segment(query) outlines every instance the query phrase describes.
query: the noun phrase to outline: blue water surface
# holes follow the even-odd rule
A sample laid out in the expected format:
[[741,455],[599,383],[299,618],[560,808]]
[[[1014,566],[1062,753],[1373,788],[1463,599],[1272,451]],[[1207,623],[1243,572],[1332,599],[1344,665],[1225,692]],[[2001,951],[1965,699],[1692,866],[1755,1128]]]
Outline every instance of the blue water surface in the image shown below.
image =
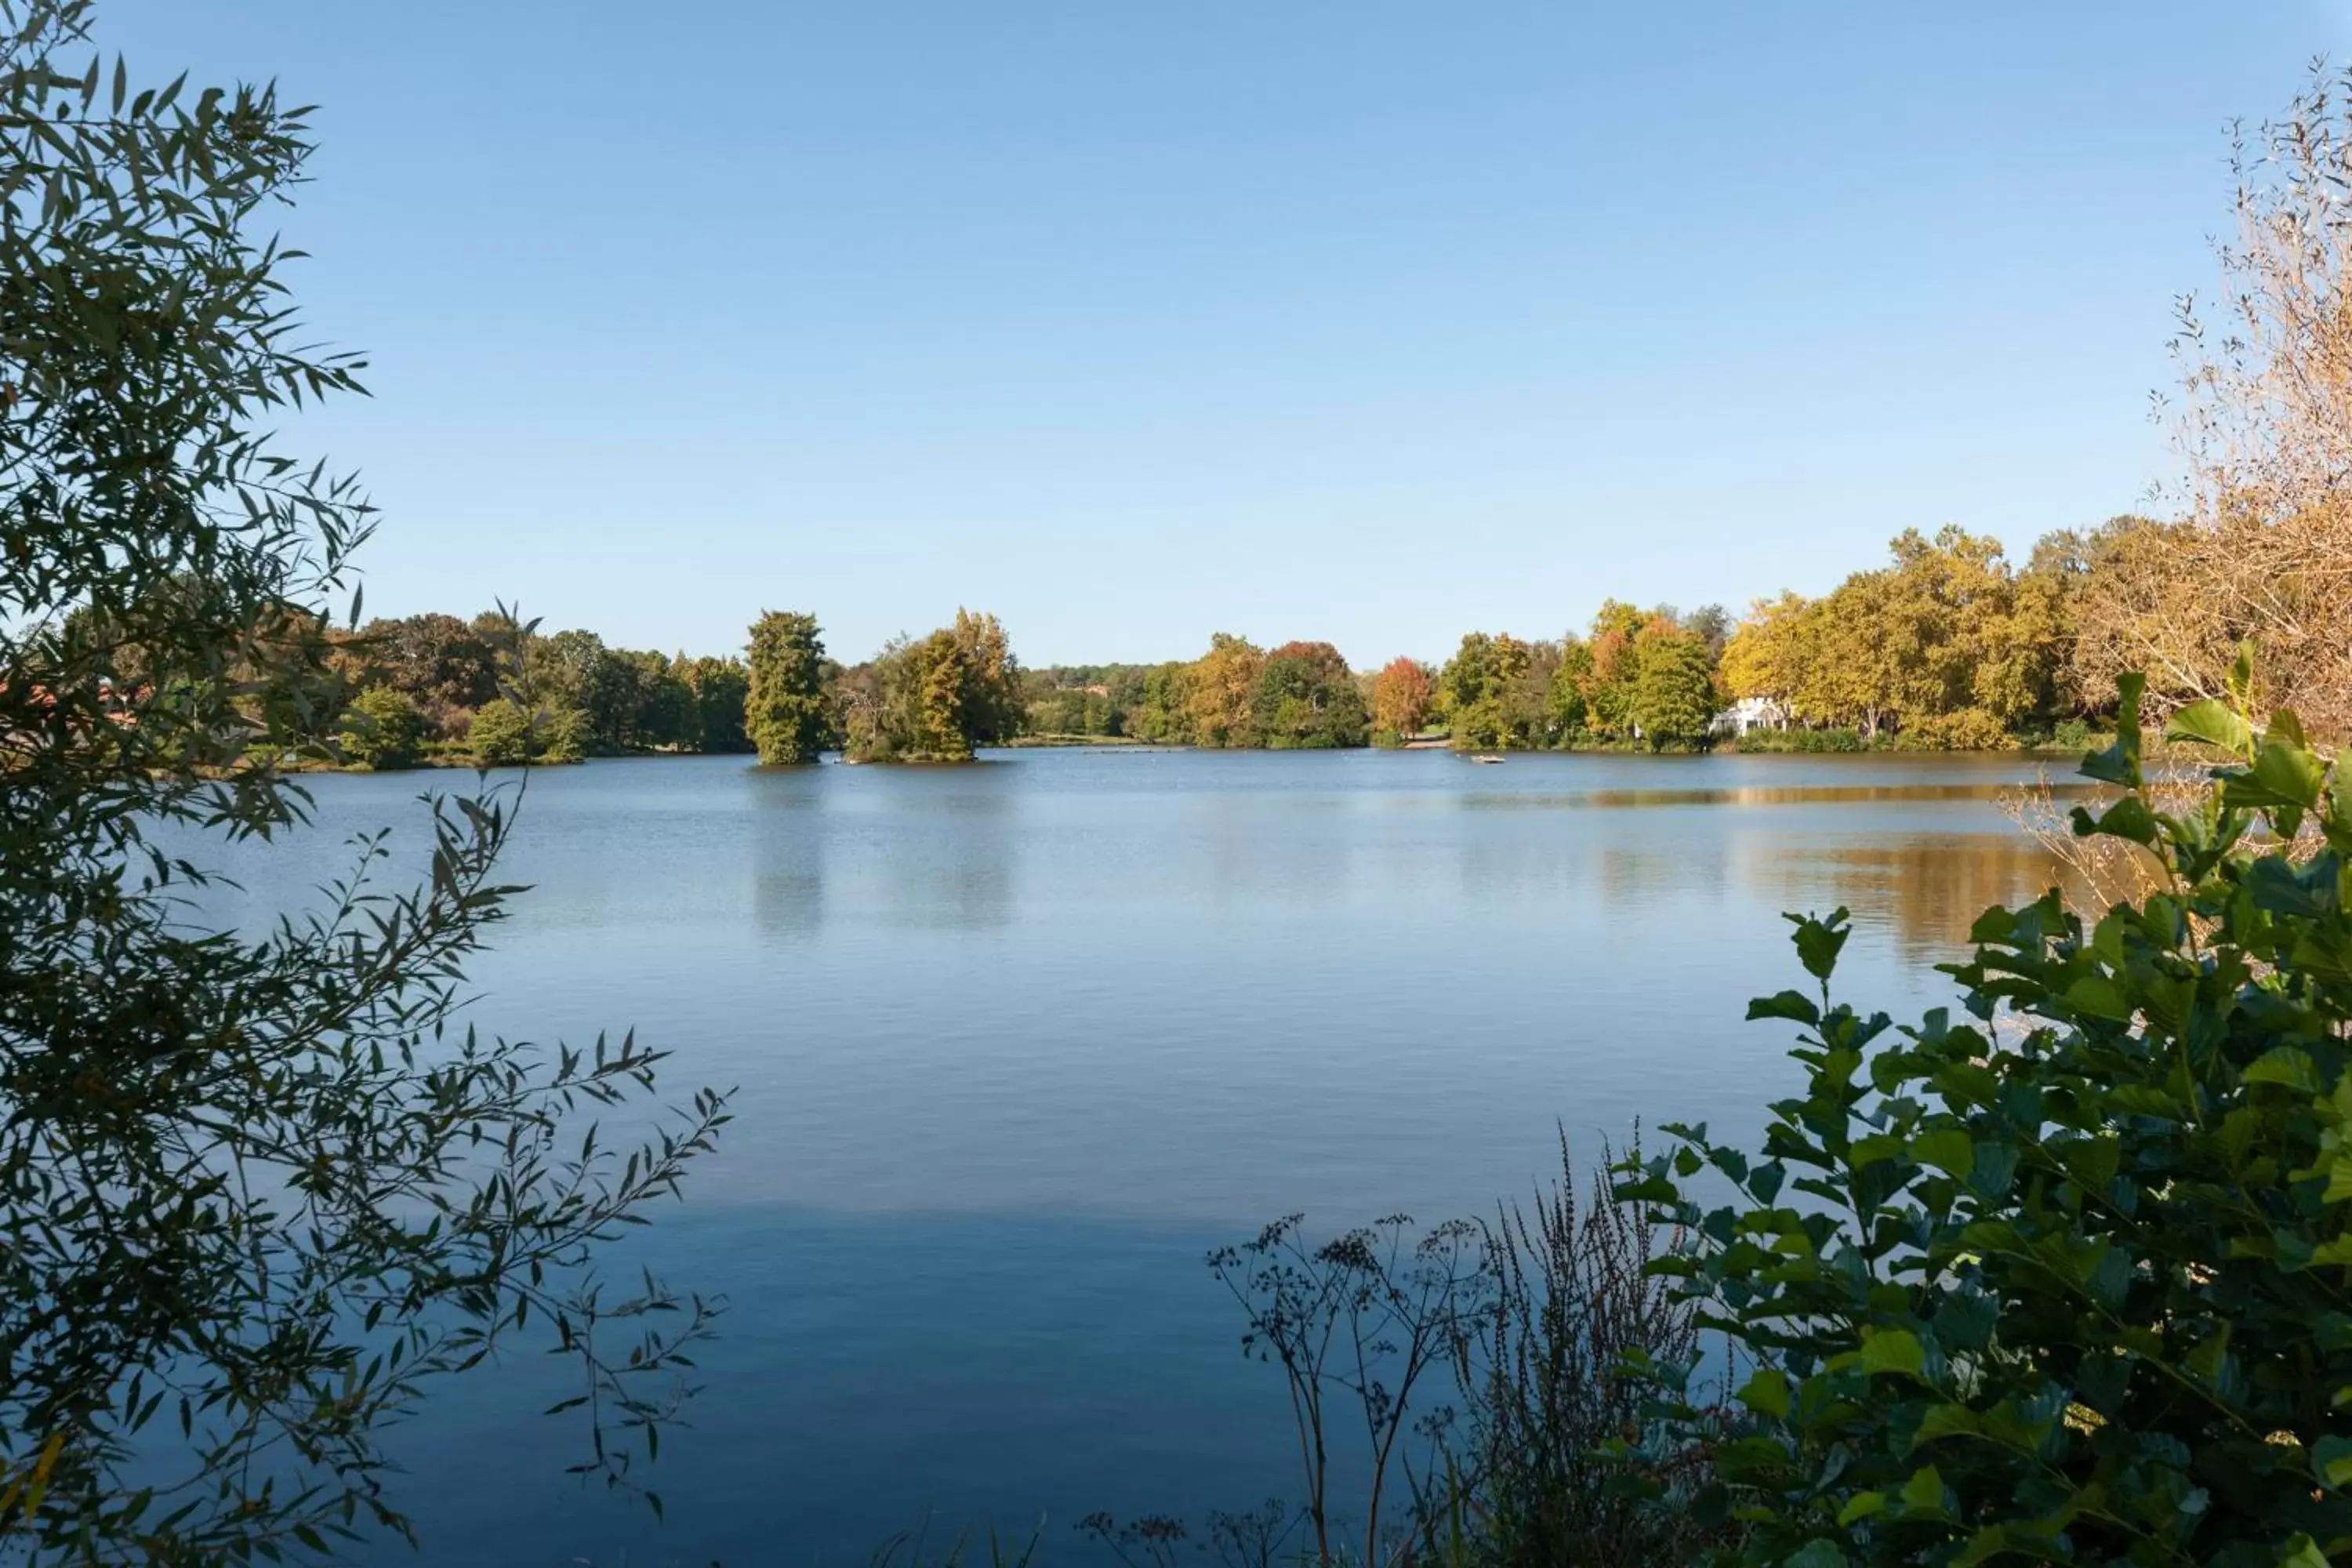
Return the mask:
[[[1202,1253],[1292,1209],[1328,1230],[1403,1211],[1423,1221],[1483,1213],[1558,1171],[1557,1126],[1589,1156],[1643,1121],[1694,1120],[1752,1139],[1767,1101],[1796,1081],[1784,1026],[1741,1023],[1746,999],[1799,981],[1780,910],[1853,906],[1858,929],[1839,981],[1855,1001],[1913,1013],[1948,995],[1939,975],[1983,905],[2040,891],[2052,868],[1997,805],[2039,770],[2022,758],[1522,756],[1481,767],[1447,754],[1028,751],[960,769],[756,769],[739,757],[607,761],[532,775],[508,869],[532,888],[474,972],[483,1029],[572,1043],[627,1028],[675,1053],[667,1082],[738,1089],[725,1146],[625,1257],[730,1302],[719,1339],[700,1351],[702,1394],[653,1470],[667,1518],[563,1478],[580,1430],[537,1412],[572,1391],[557,1362],[528,1354],[442,1391],[398,1444],[429,1563],[859,1563],[895,1532],[928,1523],[934,1552],[963,1528],[1039,1536],[1045,1563],[1070,1553],[1081,1515],[1240,1509],[1298,1489],[1280,1377],[1240,1355],[1238,1314],[1202,1266]],[[243,919],[313,902],[350,833],[386,824],[408,850],[424,839],[418,790],[472,784],[451,774],[317,778],[317,826],[278,848],[232,853]]]

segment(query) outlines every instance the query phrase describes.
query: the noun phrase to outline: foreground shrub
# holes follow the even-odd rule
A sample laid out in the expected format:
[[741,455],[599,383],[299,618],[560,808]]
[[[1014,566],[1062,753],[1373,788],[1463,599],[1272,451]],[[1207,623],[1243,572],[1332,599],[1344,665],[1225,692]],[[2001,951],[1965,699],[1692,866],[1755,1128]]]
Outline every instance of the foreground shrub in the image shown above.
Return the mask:
[[1487,1232],[1487,1262],[1496,1281],[1492,1300],[1457,1347],[1459,1381],[1466,1393],[1461,1460],[1454,1473],[1470,1481],[1466,1510],[1478,1561],[1512,1568],[1580,1568],[1691,1561],[1709,1535],[1683,1504],[1705,1483],[1708,1444],[1696,1440],[1658,1445],[1641,1487],[1627,1487],[1604,1451],[1647,1424],[1648,1388],[1628,1368],[1646,1363],[1687,1363],[1699,1348],[1696,1313],[1648,1266],[1679,1243],[1637,1206],[1580,1201],[1571,1161],[1563,1140],[1561,1174],[1529,1211],[1514,1205]]
[[1565,1142],[1559,1177],[1529,1210],[1510,1206],[1487,1226],[1452,1220],[1416,1237],[1409,1218],[1393,1215],[1323,1242],[1309,1241],[1293,1215],[1207,1260],[1244,1315],[1244,1354],[1282,1371],[1297,1438],[1300,1493],[1236,1512],[1209,1511],[1199,1533],[1174,1516],[1089,1514],[1076,1528],[1132,1568],[1168,1568],[1203,1551],[1231,1568],[1445,1563],[1577,1567],[1689,1561],[1708,1535],[1687,1512],[1654,1506],[1660,1497],[1685,1502],[1706,1475],[1706,1444],[1659,1437],[1655,1460],[1632,1474],[1602,1450],[1649,1422],[1650,1387],[1630,1369],[1681,1362],[1696,1346],[1696,1314],[1646,1268],[1674,1242],[1644,1215],[1622,1205],[1580,1205]]
[[[1705,1128],[1674,1129],[1685,1147],[1624,1172],[1620,1194],[1692,1232],[1695,1246],[1660,1264],[1711,1325],[1761,1363],[1738,1395],[1759,1426],[1717,1450],[1702,1517],[1744,1522],[1746,1542],[1723,1560],[1761,1563],[1971,1563],[1989,1561],[2318,1565],[2352,1549],[2352,924],[2343,900],[2352,809],[2288,712],[2259,731],[2244,709],[2242,670],[2237,707],[2201,701],[2174,717],[2172,737],[2223,747],[2233,758],[2189,810],[2157,810],[2142,773],[2137,679],[2125,681],[2116,742],[2083,770],[2123,793],[2096,815],[2077,807],[2074,830],[2141,847],[2159,867],[2162,889],[2087,925],[2052,897],[1980,918],[1972,961],[1953,966],[1970,1021],[1937,1012],[1902,1030],[1831,1000],[1829,984],[1848,931],[1843,913],[1797,921],[1796,946],[1819,991],[1761,999],[1749,1015],[1803,1026],[1804,1091],[1776,1105],[1760,1159],[1710,1142]],[[1685,1184],[1709,1169],[1739,1197],[1709,1210]],[[1669,1436],[1702,1433],[1706,1414],[1670,1403]],[[2315,855],[2291,854],[2308,827],[2322,840]]]

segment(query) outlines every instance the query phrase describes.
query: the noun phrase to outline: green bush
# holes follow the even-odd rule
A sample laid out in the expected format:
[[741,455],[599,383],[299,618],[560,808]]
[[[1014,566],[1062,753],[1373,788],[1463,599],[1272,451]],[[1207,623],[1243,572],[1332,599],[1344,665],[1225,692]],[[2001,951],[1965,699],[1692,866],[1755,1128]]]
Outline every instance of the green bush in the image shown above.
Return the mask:
[[530,715],[511,700],[500,697],[482,705],[474,715],[467,731],[468,746],[484,766],[520,765],[530,760],[533,748]]
[[1737,738],[1737,750],[1742,752],[1798,753],[1854,753],[1873,749],[1874,742],[1853,729],[1792,730],[1771,730],[1757,729]]
[[387,686],[373,686],[362,692],[346,711],[341,725],[341,752],[346,761],[378,771],[415,767],[421,757],[425,733],[424,718],[406,694]]
[[484,766],[513,766],[531,763],[565,763],[583,761],[593,734],[588,715],[578,709],[527,710],[510,700],[499,698],[484,704],[472,717],[467,744],[478,763]]
[[1695,1562],[1710,1537],[1684,1505],[1707,1474],[1708,1442],[1660,1449],[1634,1488],[1612,1472],[1607,1443],[1643,1424],[1649,1397],[1642,1381],[1623,1374],[1626,1360],[1685,1359],[1699,1348],[1696,1314],[1648,1269],[1672,1241],[1644,1212],[1629,1205],[1581,1201],[1563,1132],[1560,1176],[1529,1210],[1514,1203],[1484,1229],[1486,1264],[1495,1289],[1456,1343],[1456,1377],[1464,1411],[1443,1468],[1461,1492],[1424,1518],[1466,1514],[1472,1561],[1491,1568],[1579,1568],[1583,1565],[1664,1564]]
[[576,763],[585,760],[593,737],[590,716],[579,708],[567,708],[542,715],[543,736],[540,760],[551,763]]
[[[1719,1561],[1813,1565],[1984,1563],[2326,1564],[2352,1546],[2352,937],[2345,900],[2352,806],[2289,712],[2259,731],[2244,709],[2242,664],[2237,708],[2204,701],[2175,716],[2169,737],[2222,747],[2233,759],[2192,812],[2161,815],[2143,787],[2138,679],[2126,679],[2116,742],[2085,761],[2084,773],[2121,792],[2096,811],[2077,807],[2074,831],[2142,845],[2161,866],[2166,890],[2086,924],[2051,897],[1978,920],[1973,960],[1948,967],[1966,996],[1967,1022],[1937,1011],[1902,1030],[1829,999],[1846,916],[1797,920],[1796,947],[1818,990],[1759,1000],[1749,1016],[1802,1025],[1803,1092],[1775,1105],[1759,1159],[1684,1128],[1674,1154],[1621,1167],[1620,1195],[1688,1230],[1693,1245],[1659,1266],[1755,1369],[1738,1396],[1755,1426],[1718,1449],[1702,1514],[1745,1523],[1746,1540]],[[1720,1414],[1669,1399],[1667,1433],[1686,1436]],[[1738,1201],[1708,1210],[1686,1184],[1708,1170]]]
[[1901,748],[1945,751],[1989,751],[2015,749],[2019,742],[1992,713],[1979,708],[1968,708],[1948,713],[1927,716],[1906,726],[1896,739]]

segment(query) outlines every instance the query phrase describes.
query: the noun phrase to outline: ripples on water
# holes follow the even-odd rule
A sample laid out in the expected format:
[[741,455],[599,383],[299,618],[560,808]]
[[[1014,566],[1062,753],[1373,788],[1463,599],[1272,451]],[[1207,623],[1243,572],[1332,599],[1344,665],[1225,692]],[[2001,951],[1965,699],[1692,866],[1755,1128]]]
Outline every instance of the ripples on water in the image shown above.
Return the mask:
[[[1752,1138],[1765,1101],[1794,1081],[1782,1029],[1739,1023],[1746,999],[1795,976],[1780,910],[1852,905],[1858,927],[1840,982],[1856,1002],[1913,1013],[1945,994],[1931,964],[1954,958],[1978,910],[2039,893],[2055,869],[1997,808],[2040,769],[2019,758],[1514,758],[1499,770],[1434,753],[1023,752],[968,769],[759,771],[725,758],[607,762],[534,777],[509,868],[534,888],[478,970],[483,1026],[541,1038],[630,1027],[676,1053],[671,1081],[742,1086],[726,1148],[638,1250],[681,1283],[732,1298],[691,1430],[663,1447],[668,1526],[561,1481],[562,1429],[532,1414],[560,1395],[529,1357],[440,1399],[409,1436],[410,1489],[434,1563],[853,1562],[919,1514],[1028,1531],[1064,1549],[1081,1514],[1245,1507],[1292,1484],[1279,1379],[1240,1360],[1232,1312],[1200,1265],[1202,1251],[1294,1207],[1332,1229],[1400,1209],[1428,1220],[1486,1209],[1547,1174],[1557,1118],[1587,1151],[1642,1121],[1697,1120]],[[319,827],[288,849],[236,858],[246,920],[310,899],[344,833],[390,821],[416,843],[421,777],[318,779]]]

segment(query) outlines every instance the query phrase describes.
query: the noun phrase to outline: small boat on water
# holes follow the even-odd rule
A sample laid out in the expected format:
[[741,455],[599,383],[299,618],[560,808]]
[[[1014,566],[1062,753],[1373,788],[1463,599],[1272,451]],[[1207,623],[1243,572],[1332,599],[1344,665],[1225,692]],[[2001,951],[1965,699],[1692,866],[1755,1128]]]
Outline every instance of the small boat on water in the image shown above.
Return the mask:
[[1472,754],[1470,759],[1474,763],[1487,764],[1500,764],[1507,759],[1497,754]]

